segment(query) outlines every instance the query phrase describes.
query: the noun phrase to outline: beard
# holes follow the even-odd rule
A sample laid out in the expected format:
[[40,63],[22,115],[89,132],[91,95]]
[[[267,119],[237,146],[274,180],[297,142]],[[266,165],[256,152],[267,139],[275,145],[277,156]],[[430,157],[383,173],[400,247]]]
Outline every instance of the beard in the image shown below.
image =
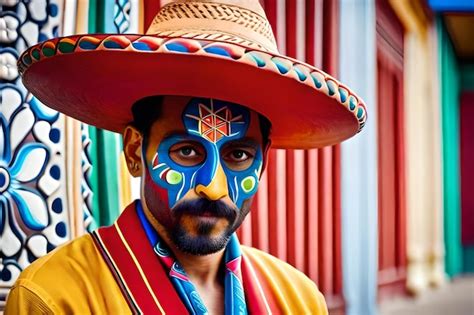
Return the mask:
[[[234,204],[230,205],[221,200],[211,200],[201,197],[193,199],[179,201],[173,208],[169,208],[167,198],[162,198],[168,194],[153,181],[150,175],[146,173],[145,177],[144,198],[148,208],[161,226],[168,239],[182,252],[199,256],[211,254],[219,251],[225,248],[231,236],[242,223],[246,216],[250,212],[251,199],[244,201],[241,209],[237,208]],[[214,219],[211,220],[202,220],[199,218],[208,216]]]

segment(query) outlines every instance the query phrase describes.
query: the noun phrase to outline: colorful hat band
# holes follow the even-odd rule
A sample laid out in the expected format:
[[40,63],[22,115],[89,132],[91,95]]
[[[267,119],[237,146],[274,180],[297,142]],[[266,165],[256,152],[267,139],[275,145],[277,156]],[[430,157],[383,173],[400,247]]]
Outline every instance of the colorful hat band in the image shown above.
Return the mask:
[[362,100],[336,80],[322,71],[294,59],[232,43],[213,40],[200,40],[189,38],[173,38],[149,35],[84,35],[52,39],[30,48],[23,53],[19,59],[18,64],[19,71],[22,75],[27,72],[29,67],[39,61],[57,56],[75,53],[86,53],[94,51],[131,51],[143,53],[159,54],[170,53],[205,56],[222,58],[240,62],[258,68],[263,71],[270,71],[287,78],[293,79],[314,89],[336,100],[357,118],[359,126],[358,131],[362,130],[366,120],[366,110]]
[[188,2],[177,2],[171,3],[163,7],[158,13],[146,33],[148,35],[156,35],[163,32],[180,32],[184,30],[190,34],[194,29],[196,34],[209,33],[213,34],[218,33],[226,33],[231,36],[246,38],[248,42],[258,43],[267,50],[278,53],[276,42],[269,22],[265,17],[251,10],[230,4],[202,2]]

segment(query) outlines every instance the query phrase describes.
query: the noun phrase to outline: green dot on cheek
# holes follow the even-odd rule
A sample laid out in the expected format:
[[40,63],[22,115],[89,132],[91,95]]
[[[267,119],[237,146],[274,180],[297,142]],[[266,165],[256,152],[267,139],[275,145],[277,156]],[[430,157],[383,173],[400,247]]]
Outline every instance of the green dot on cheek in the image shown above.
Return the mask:
[[255,178],[253,176],[249,176],[242,180],[242,181],[241,185],[243,190],[247,193],[253,190],[255,186],[256,182]]
[[181,183],[182,179],[182,174],[173,170],[169,170],[166,175],[166,180],[169,184],[174,185]]

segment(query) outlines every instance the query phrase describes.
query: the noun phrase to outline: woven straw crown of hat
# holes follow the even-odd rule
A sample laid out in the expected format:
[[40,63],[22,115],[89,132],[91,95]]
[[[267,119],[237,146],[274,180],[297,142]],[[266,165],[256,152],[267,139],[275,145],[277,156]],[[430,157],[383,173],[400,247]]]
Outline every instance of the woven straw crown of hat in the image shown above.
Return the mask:
[[239,0],[233,1],[219,0],[221,1],[207,0],[200,1],[192,0],[177,0],[175,1],[170,1],[158,12],[146,33],[148,35],[158,35],[172,37],[180,37],[207,40],[212,40],[232,43],[267,51],[278,54],[278,51],[275,38],[268,20],[263,9],[258,0]]

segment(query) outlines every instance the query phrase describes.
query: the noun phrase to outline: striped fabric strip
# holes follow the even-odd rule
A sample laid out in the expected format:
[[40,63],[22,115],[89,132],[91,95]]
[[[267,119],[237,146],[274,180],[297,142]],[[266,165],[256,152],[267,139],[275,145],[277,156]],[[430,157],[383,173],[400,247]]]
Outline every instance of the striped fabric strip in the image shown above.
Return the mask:
[[270,299],[267,298],[267,296],[271,297],[264,288],[255,269],[248,258],[243,254],[241,265],[242,277],[242,281],[244,286],[244,290],[247,301],[248,309],[249,314],[278,314],[278,308],[276,303]]
[[158,259],[156,257],[136,214],[135,204],[131,203],[125,210],[114,225],[98,229],[92,234],[99,249],[121,289],[132,311],[159,314],[171,313],[176,314],[187,314],[186,310]]
[[91,234],[95,243],[106,263],[111,271],[119,286],[133,314],[143,314],[143,311],[139,307],[134,298],[132,293],[129,289],[116,264],[112,257],[108,251],[99,234],[95,231],[91,233]]

